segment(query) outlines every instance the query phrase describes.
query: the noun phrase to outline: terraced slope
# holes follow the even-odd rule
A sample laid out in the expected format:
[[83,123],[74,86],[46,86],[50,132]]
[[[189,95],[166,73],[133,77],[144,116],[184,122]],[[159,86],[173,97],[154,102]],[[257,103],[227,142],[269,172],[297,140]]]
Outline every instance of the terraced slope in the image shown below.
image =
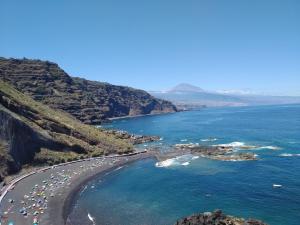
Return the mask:
[[117,86],[106,83],[85,80],[85,79],[71,77],[56,64],[51,62],[38,60],[20,59],[10,59],[0,58],[0,78],[14,86],[18,90],[31,96],[34,100],[39,101],[54,108],[64,110],[83,122],[89,124],[98,124],[108,118],[124,116],[131,116],[147,114],[164,113],[177,111],[176,107],[171,103],[167,101],[158,99],[144,91],[135,89],[129,87]]

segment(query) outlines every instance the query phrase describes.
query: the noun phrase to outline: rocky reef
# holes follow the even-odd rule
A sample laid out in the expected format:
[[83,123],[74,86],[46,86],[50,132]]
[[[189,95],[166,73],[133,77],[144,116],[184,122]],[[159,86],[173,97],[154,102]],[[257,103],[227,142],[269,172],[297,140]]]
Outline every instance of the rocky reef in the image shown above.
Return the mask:
[[0,58],[0,79],[11,84],[20,91],[30,96],[35,100],[43,103],[53,108],[63,110],[69,113],[81,121],[87,124],[98,124],[108,118],[149,114],[165,113],[177,111],[176,107],[170,102],[155,98],[146,92],[128,87],[112,85],[111,84],[87,80],[70,76],[56,64],[51,62],[38,60],[20,59],[12,59]]
[[[187,153],[196,155],[207,158],[224,161],[243,161],[256,160],[257,158],[255,154],[247,152],[239,153],[234,152],[234,148],[230,146],[221,146],[223,145],[215,146],[206,146],[195,144],[178,144],[176,145],[175,146],[175,152],[182,154],[188,154]],[[251,147],[247,148],[245,146],[244,150],[248,149]]]
[[139,135],[131,134],[125,131],[119,130],[102,130],[105,132],[109,134],[112,134],[117,137],[121,139],[123,139],[127,140],[133,144],[135,145],[140,144],[152,142],[159,141],[161,138],[159,136],[143,135]]
[[250,219],[246,220],[242,218],[238,218],[231,216],[226,215],[220,210],[215,210],[217,211],[197,214],[187,217],[177,221],[174,225],[267,225],[267,224],[261,221],[253,219]]
[[49,165],[77,159],[113,153],[124,153],[133,151],[133,145],[128,141],[119,138],[113,134],[109,134],[93,126],[84,124],[63,111],[55,110],[45,105],[35,101],[28,96],[18,91],[8,84],[4,82],[0,81],[0,180],[7,175],[19,171],[23,165],[47,164]]

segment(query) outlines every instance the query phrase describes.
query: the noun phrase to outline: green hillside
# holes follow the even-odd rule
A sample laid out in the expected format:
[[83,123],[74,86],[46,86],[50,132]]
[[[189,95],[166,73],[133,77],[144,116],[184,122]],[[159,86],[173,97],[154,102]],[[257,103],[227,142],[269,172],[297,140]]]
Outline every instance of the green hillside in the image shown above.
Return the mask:
[[7,83],[0,81],[0,163],[0,176],[2,177],[20,170],[24,164],[34,165],[39,164],[52,164],[82,158],[93,156],[97,156],[105,154],[131,152],[134,148],[128,141],[119,139],[112,134],[108,134],[93,126],[84,124],[67,113],[60,110],[55,110],[45,105],[18,91]]

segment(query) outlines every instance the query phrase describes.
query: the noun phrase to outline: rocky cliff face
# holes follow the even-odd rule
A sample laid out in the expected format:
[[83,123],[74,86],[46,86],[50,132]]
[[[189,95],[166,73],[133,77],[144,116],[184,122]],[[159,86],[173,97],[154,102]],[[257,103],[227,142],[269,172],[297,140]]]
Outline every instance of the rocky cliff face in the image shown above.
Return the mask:
[[23,94],[0,80],[0,180],[7,175],[16,172],[21,169],[24,164],[34,165],[35,164],[53,164],[76,159],[112,153],[123,153],[132,151],[133,147],[128,141],[122,140],[113,134],[109,134],[92,126],[83,124],[65,112],[54,110],[43,104],[35,101],[28,96]]
[[262,221],[251,219],[247,220],[230,216],[223,214],[221,210],[215,210],[217,211],[198,214],[188,217],[185,218],[176,222],[175,225],[266,225],[268,224],[262,222]]
[[4,80],[12,85],[20,91],[29,95],[35,100],[42,102],[54,108],[63,110],[71,114],[83,122],[89,124],[97,124],[107,118],[148,114],[175,112],[177,109],[172,103],[155,98],[144,91],[122,86],[117,86],[106,83],[85,80],[85,79],[71,77],[56,64],[46,61],[22,59],[23,60],[0,58],[0,79]]
[[35,154],[41,146],[51,146],[51,144],[56,144],[48,136],[48,138],[40,133],[35,131],[29,126],[21,120],[19,119],[17,115],[9,111],[0,104],[0,135],[3,148],[1,156],[2,156],[2,162],[6,161],[6,165],[2,165],[5,169],[4,175],[16,172],[21,169],[22,165],[29,163],[33,160]]

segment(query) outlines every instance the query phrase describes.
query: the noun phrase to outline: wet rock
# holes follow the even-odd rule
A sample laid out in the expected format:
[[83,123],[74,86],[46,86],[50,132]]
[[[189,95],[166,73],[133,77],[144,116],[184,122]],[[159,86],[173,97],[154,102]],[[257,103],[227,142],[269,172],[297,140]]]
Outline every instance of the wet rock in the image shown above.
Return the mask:
[[213,212],[207,212],[193,215],[182,219],[177,221],[174,225],[267,225],[267,224],[261,221],[253,219],[246,220],[242,218],[238,218],[231,216],[225,215],[221,210],[217,210]]
[[176,144],[175,147],[175,151],[176,151],[181,154],[187,154],[187,153],[196,155],[207,158],[224,161],[248,161],[255,160],[258,158],[255,154],[247,152],[240,153],[236,153],[234,152],[234,148],[229,146],[207,146],[196,144],[191,144]]

